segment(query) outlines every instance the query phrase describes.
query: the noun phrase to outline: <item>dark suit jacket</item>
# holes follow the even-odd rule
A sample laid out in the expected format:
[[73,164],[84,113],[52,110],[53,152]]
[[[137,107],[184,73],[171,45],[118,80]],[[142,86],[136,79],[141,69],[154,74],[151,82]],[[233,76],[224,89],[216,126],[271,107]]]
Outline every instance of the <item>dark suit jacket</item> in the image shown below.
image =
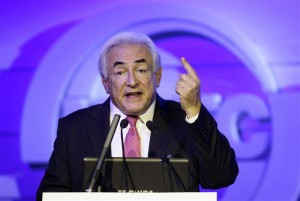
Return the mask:
[[[176,102],[164,100],[157,95],[157,98],[153,120],[159,134],[161,142],[166,149],[166,154],[171,154],[175,157],[181,157],[190,159],[190,178],[189,191],[199,191],[199,184],[204,188],[215,189],[228,186],[234,182],[238,173],[238,168],[234,151],[230,146],[225,136],[218,131],[216,122],[203,105],[198,118],[194,123],[190,124],[185,121],[186,114],[181,108],[180,104]],[[109,118],[110,114],[109,99],[102,104],[79,110],[59,120],[57,137],[54,144],[54,149],[44,176],[39,187],[37,194],[37,200],[41,199],[42,192],[65,191],[83,191],[83,158],[87,156],[99,156],[104,144],[109,128]],[[160,148],[158,139],[155,135],[151,135],[149,151],[149,157],[160,157],[162,153]],[[109,150],[108,156],[111,154]]]

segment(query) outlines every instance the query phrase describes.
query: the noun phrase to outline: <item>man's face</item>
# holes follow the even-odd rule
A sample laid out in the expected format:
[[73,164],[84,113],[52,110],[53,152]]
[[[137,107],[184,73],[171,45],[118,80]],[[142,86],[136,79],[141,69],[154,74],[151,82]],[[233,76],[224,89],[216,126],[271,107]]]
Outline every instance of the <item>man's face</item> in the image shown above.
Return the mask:
[[150,106],[155,98],[156,93],[156,89],[159,85],[161,76],[161,68],[154,73],[154,63],[150,53],[146,47],[142,45],[123,45],[114,47],[110,50],[107,56],[107,78],[102,78],[103,85],[107,93],[110,94],[112,102],[126,115],[136,115],[138,116],[144,113]]

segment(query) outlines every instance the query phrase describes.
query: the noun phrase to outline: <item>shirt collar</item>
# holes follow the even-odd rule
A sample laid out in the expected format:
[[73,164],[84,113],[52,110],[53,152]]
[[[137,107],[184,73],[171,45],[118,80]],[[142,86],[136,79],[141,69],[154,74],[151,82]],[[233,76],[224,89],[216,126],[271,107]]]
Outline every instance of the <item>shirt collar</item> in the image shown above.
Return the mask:
[[[156,99],[155,98],[153,102],[145,113],[139,116],[139,119],[138,124],[139,122],[144,124],[148,121],[153,120],[154,113],[156,101]],[[126,118],[126,115],[122,113],[119,109],[119,108],[116,107],[110,99],[110,122],[112,122],[112,120],[115,114],[119,114],[121,116],[121,120]]]

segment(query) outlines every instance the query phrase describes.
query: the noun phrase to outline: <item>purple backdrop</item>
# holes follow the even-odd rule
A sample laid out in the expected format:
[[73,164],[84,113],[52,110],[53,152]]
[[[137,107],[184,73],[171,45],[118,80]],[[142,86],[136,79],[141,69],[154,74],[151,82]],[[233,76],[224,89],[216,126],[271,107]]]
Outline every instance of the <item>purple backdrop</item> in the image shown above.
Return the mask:
[[163,68],[163,79],[158,92],[165,98],[178,100],[175,90],[175,83],[179,74],[184,71],[178,59],[184,55],[196,70],[202,82],[202,100],[219,123],[220,130],[225,133],[236,151],[240,170],[240,174],[235,184],[227,188],[218,191],[218,200],[299,200],[300,162],[299,138],[300,128],[300,0],[276,1],[185,1],[142,1],[132,0],[124,2],[112,1],[13,1],[0,1],[1,10],[0,29],[0,200],[34,200],[37,187],[41,179],[55,139],[57,119],[77,109],[101,102],[107,97],[101,85],[97,71],[97,58],[101,47],[106,38],[117,31],[128,30],[141,31],[151,36],[158,46],[162,58]]

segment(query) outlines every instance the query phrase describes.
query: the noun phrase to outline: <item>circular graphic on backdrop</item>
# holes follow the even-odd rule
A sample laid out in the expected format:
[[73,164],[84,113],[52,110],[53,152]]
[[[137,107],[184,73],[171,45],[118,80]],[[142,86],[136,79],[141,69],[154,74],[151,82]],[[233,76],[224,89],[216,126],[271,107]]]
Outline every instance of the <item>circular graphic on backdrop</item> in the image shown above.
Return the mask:
[[[221,128],[234,146],[239,161],[240,173],[237,182],[222,194],[222,200],[249,200],[255,198],[255,193],[259,192],[260,184],[269,185],[270,182],[264,182],[264,175],[268,169],[269,155],[276,147],[271,148],[272,142],[268,128],[260,128],[259,132],[246,130],[252,126],[261,124],[259,120],[270,120],[270,112],[266,106],[267,97],[266,93],[276,92],[278,88],[270,70],[262,57],[245,36],[235,31],[234,27],[229,27],[221,21],[191,8],[182,6],[159,6],[134,4],[135,15],[130,15],[133,10],[132,6],[116,8],[111,11],[102,13],[75,26],[63,35],[52,47],[47,53],[37,70],[27,94],[22,121],[21,138],[22,159],[28,163],[46,163],[52,150],[52,145],[56,135],[56,126],[58,117],[65,115],[72,111],[104,100],[107,96],[101,85],[96,66],[100,49],[107,38],[116,32],[124,30],[144,32],[153,38],[160,50],[164,65],[163,82],[159,92],[166,98],[177,99],[169,88],[181,71],[179,57],[184,56],[191,59],[191,64],[197,66],[198,75],[206,74],[202,79],[210,85],[205,87],[203,100],[217,118]],[[203,46],[209,50],[220,51],[219,55],[236,63],[230,63],[225,67],[226,61],[220,60],[223,65],[203,62],[201,55],[215,55],[213,54],[204,54],[204,49],[198,48]],[[40,96],[42,89],[51,83],[51,87],[48,91],[48,96],[46,100]],[[121,18],[117,21],[106,21],[102,19],[111,19],[120,14],[127,17]],[[244,81],[249,81],[256,86],[251,88]],[[210,57],[206,61],[216,61],[217,57]],[[43,121],[30,122],[33,117]],[[178,48],[179,44],[185,48]],[[242,137],[240,129],[244,131]],[[159,11],[153,14],[153,10]]]

